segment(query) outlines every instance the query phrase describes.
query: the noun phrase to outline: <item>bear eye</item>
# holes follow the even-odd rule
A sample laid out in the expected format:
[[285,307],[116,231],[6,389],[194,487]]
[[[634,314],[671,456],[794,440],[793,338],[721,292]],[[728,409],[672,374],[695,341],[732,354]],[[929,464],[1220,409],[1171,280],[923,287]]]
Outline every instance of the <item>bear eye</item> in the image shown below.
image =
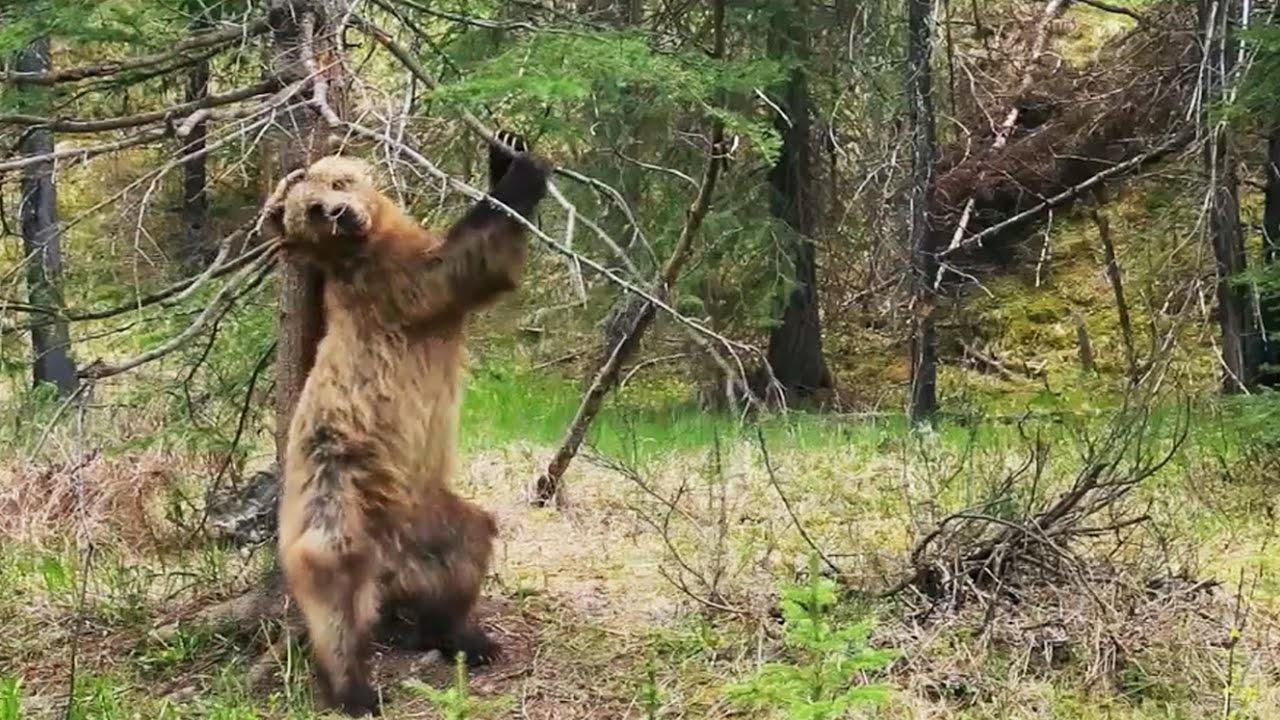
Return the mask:
[[348,180],[344,179],[337,179],[332,182],[332,189],[336,191],[342,191],[346,189],[349,184]]

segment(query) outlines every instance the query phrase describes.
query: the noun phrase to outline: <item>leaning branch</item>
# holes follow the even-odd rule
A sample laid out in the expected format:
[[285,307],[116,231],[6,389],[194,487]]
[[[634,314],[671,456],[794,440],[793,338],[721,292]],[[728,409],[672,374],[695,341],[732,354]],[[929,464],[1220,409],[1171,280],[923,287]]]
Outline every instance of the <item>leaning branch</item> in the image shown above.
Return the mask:
[[[616,343],[596,373],[558,449],[545,470],[535,481],[534,503],[546,505],[558,499],[563,475],[580,448],[587,431],[600,409],[605,396],[616,385],[622,365],[633,355],[655,315],[654,305],[642,300],[635,300],[624,306],[622,318],[630,321],[625,333]],[[723,123],[716,119],[712,126],[710,154],[698,191],[686,214],[686,219],[676,244],[650,289],[653,296],[665,299],[689,257],[693,240],[708,212],[723,163]],[[715,57],[724,58],[724,0],[717,0],[714,6]]]

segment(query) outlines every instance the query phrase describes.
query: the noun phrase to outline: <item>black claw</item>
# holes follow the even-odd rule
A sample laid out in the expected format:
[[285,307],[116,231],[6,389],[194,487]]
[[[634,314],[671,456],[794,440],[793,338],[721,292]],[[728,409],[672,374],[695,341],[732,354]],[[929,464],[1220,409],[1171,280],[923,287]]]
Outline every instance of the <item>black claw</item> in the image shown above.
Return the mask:
[[[489,145],[489,182],[491,191],[506,174],[511,164],[513,157],[505,148]],[[518,135],[505,130],[498,130],[494,133],[496,139],[512,148],[519,154],[527,153],[528,149],[524,139]]]
[[478,626],[473,625],[463,628],[455,633],[451,643],[454,657],[457,652],[462,652],[468,665],[474,667],[489,664],[501,657],[501,648],[487,633]]

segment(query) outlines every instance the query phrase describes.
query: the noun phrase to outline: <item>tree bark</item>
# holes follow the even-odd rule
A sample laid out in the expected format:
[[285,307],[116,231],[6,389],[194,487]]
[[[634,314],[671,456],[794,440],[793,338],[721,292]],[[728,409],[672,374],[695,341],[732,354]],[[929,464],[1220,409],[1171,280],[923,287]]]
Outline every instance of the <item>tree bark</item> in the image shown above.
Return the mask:
[[906,89],[910,104],[910,123],[912,135],[912,167],[911,218],[908,242],[910,247],[915,311],[913,333],[910,347],[910,385],[908,413],[913,424],[924,421],[933,415],[937,408],[936,383],[937,368],[935,326],[933,314],[936,303],[931,282],[937,271],[937,260],[933,250],[929,211],[932,206],[936,183],[935,171],[936,141],[932,96],[931,56],[932,42],[929,21],[931,3],[927,0],[908,0],[908,37]]
[[[276,366],[275,431],[277,464],[282,469],[289,425],[299,396],[315,358],[316,347],[324,331],[323,303],[323,277],[315,270],[302,264],[282,263],[280,270],[279,332]],[[335,101],[344,84],[340,72],[342,65],[330,62],[342,50],[337,44],[338,33],[332,24],[341,18],[346,8],[346,0],[273,0],[270,14],[273,46],[271,72],[284,84],[308,77],[304,56],[303,24],[307,14],[314,18],[313,51],[320,67],[325,67],[331,99]],[[331,152],[328,129],[316,110],[309,104],[284,114],[280,122],[285,132],[278,139],[278,165],[273,176],[278,178]]]
[[[204,153],[207,135],[207,122],[202,120],[194,125],[180,146],[181,155],[199,154],[183,162],[183,174],[182,205],[183,229],[178,248],[178,260],[183,270],[189,275],[201,271],[212,258],[212,249],[208,233],[209,221],[209,208],[207,190],[207,157]],[[206,58],[188,68],[185,102],[197,102],[209,95],[210,63]],[[199,8],[193,8],[198,14],[191,31],[198,34],[208,28],[207,20]]]
[[[1280,120],[1269,130],[1265,173],[1266,179],[1261,256],[1262,265],[1274,273],[1276,264],[1280,257]],[[1260,362],[1259,383],[1273,388],[1280,385],[1280,335],[1273,338],[1272,334],[1280,333],[1280,293],[1270,291],[1263,293],[1260,299]]]
[[[28,259],[26,277],[30,304],[55,310],[62,308],[60,234],[57,220],[56,191],[53,178],[54,162],[50,160],[27,166],[23,172],[20,200],[20,211],[24,256]],[[64,398],[75,392],[79,385],[75,366],[70,356],[68,324],[52,315],[32,328],[33,376],[35,384],[52,383]],[[50,67],[50,40],[41,36],[19,52],[15,65],[17,72],[47,72]],[[52,133],[44,128],[32,128],[26,132],[20,144],[20,152],[27,157],[49,154],[55,149]],[[34,88],[29,90],[38,98],[42,93]]]
[[1237,284],[1238,276],[1247,268],[1239,215],[1237,163],[1227,125],[1210,115],[1210,109],[1223,94],[1228,77],[1234,64],[1237,43],[1226,35],[1237,7],[1235,3],[1200,0],[1202,24],[1208,33],[1204,43],[1208,73],[1207,93],[1201,109],[1210,135],[1204,145],[1204,163],[1211,203],[1209,223],[1209,233],[1217,268],[1217,312],[1221,333],[1224,393],[1242,392],[1255,383],[1258,372],[1258,343],[1250,289]]
[[813,239],[815,227],[813,202],[811,145],[812,105],[809,93],[806,63],[809,55],[807,18],[809,0],[796,0],[796,4],[775,13],[771,23],[770,46],[774,57],[794,57],[799,63],[780,92],[784,114],[778,114],[774,122],[783,140],[780,155],[769,175],[771,213],[787,230],[783,241],[795,285],[789,293],[779,322],[771,332],[766,358],[779,384],[791,395],[802,398],[833,385],[823,354],[817,287],[816,251]]

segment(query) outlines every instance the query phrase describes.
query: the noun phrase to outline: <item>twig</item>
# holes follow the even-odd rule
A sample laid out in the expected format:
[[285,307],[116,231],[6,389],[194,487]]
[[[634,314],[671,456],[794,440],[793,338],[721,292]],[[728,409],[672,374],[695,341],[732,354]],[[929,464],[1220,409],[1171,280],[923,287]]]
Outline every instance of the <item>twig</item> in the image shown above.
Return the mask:
[[1142,15],[1128,8],[1110,3],[1103,0],[1077,0],[1082,4],[1110,13],[1123,15],[1131,18],[1141,24],[1145,24],[1147,21]]
[[621,378],[618,384],[619,389],[624,388],[630,379],[641,370],[647,367],[669,361],[684,358],[688,354],[681,352],[648,359],[638,363],[629,370],[626,375]]
[[1104,251],[1104,271],[1113,291],[1125,354],[1127,374],[1130,383],[1136,382],[1140,376],[1135,352],[1132,326],[1117,259],[1109,228],[1109,224],[1105,216],[1095,209],[1090,213],[1099,233],[1099,239]]
[[112,142],[80,148],[70,148],[39,155],[28,156],[20,159],[0,162],[0,174],[47,162],[70,159],[74,162],[83,162],[93,157],[161,140],[169,136],[171,132],[169,127],[137,133]]
[[805,542],[837,578],[843,580],[846,576],[843,570],[839,568],[813,539],[797,515],[789,499],[781,487],[776,475],[763,433],[762,427],[757,424],[756,429],[757,441],[770,482],[783,504],[797,531]]

